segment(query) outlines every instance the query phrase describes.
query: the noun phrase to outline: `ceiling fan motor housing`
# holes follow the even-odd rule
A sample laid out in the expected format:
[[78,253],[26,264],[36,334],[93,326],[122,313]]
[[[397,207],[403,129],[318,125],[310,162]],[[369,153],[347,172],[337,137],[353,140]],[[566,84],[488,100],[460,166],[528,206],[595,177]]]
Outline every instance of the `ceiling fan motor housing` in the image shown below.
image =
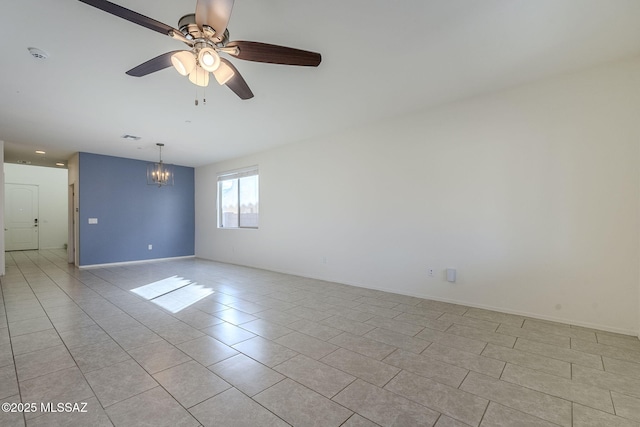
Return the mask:
[[226,28],[222,36],[218,36],[213,28],[206,26],[201,30],[196,23],[195,14],[188,14],[179,19],[178,27],[182,34],[188,39],[196,41],[202,40],[212,44],[212,46],[223,47],[229,42],[229,32]]

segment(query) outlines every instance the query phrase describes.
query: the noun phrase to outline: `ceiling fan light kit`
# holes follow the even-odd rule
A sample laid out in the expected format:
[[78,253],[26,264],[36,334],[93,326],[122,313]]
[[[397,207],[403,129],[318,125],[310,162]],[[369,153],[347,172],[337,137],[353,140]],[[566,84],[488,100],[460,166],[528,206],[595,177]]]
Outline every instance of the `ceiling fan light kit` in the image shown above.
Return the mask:
[[213,49],[209,47],[205,47],[199,50],[198,57],[198,65],[206,71],[209,72],[213,72],[219,68],[220,64],[220,57],[217,52]]
[[180,51],[171,55],[171,62],[175,69],[183,76],[188,76],[193,70],[196,66],[196,60],[192,53],[188,51]]
[[194,84],[201,87],[206,87],[209,83],[209,72],[204,70],[203,68],[197,66],[189,75],[189,80]]
[[197,0],[195,14],[184,15],[179,21],[177,29],[106,0],[78,0],[84,3],[134,23],[181,41],[189,46],[189,50],[166,52],[126,72],[130,76],[141,77],[163,69],[172,66],[183,76],[188,76],[189,80],[198,86],[206,87],[209,82],[209,73],[213,73],[217,82],[228,87],[243,100],[253,98],[253,93],[236,68],[227,60],[220,57],[220,52],[242,60],[275,64],[317,67],[321,61],[321,54],[314,52],[252,41],[230,41],[227,27],[235,0]]
[[225,62],[220,61],[220,65],[217,69],[213,71],[214,76],[220,85],[225,85],[235,74],[232,68]]

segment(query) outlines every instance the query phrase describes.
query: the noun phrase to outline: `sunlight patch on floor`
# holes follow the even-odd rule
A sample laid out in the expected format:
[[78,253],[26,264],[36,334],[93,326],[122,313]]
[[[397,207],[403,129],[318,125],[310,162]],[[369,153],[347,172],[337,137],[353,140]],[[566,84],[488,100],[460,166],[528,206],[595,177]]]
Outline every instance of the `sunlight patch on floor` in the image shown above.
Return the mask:
[[176,313],[210,295],[215,292],[211,289],[203,286],[184,278],[176,276],[174,276],[130,290],[138,295],[171,312]]

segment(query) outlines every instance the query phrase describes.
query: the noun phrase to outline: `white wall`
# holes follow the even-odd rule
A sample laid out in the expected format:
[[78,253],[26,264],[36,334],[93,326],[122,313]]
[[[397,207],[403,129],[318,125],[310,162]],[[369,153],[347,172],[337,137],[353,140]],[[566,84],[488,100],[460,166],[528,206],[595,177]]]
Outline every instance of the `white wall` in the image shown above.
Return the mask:
[[14,164],[4,164],[5,183],[38,185],[39,189],[39,249],[62,248],[67,241],[67,221],[68,197],[67,170],[44,167]]
[[[640,325],[639,240],[640,175],[639,171],[640,59],[547,80],[495,94],[475,98],[334,135],[282,147],[252,156],[196,169],[196,256],[407,294],[523,314],[626,333],[638,333]],[[260,230],[218,230],[215,223],[216,201],[216,172],[256,164],[260,167]],[[450,284],[444,278],[444,268],[458,268],[458,283]],[[434,279],[426,276],[428,266],[437,269]]]

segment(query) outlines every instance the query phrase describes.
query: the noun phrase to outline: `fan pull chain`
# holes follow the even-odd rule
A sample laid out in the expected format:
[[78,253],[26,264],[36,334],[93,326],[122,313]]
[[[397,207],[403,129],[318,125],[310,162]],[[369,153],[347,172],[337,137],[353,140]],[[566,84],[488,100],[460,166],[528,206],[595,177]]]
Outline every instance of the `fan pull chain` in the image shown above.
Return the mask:
[[[195,103],[195,107],[199,105],[198,94],[198,89],[199,85],[196,85],[196,95],[194,103]],[[203,105],[206,105],[206,88],[207,87],[203,86],[203,95],[202,102],[203,100]],[[196,82],[197,80],[197,75],[196,77]]]

